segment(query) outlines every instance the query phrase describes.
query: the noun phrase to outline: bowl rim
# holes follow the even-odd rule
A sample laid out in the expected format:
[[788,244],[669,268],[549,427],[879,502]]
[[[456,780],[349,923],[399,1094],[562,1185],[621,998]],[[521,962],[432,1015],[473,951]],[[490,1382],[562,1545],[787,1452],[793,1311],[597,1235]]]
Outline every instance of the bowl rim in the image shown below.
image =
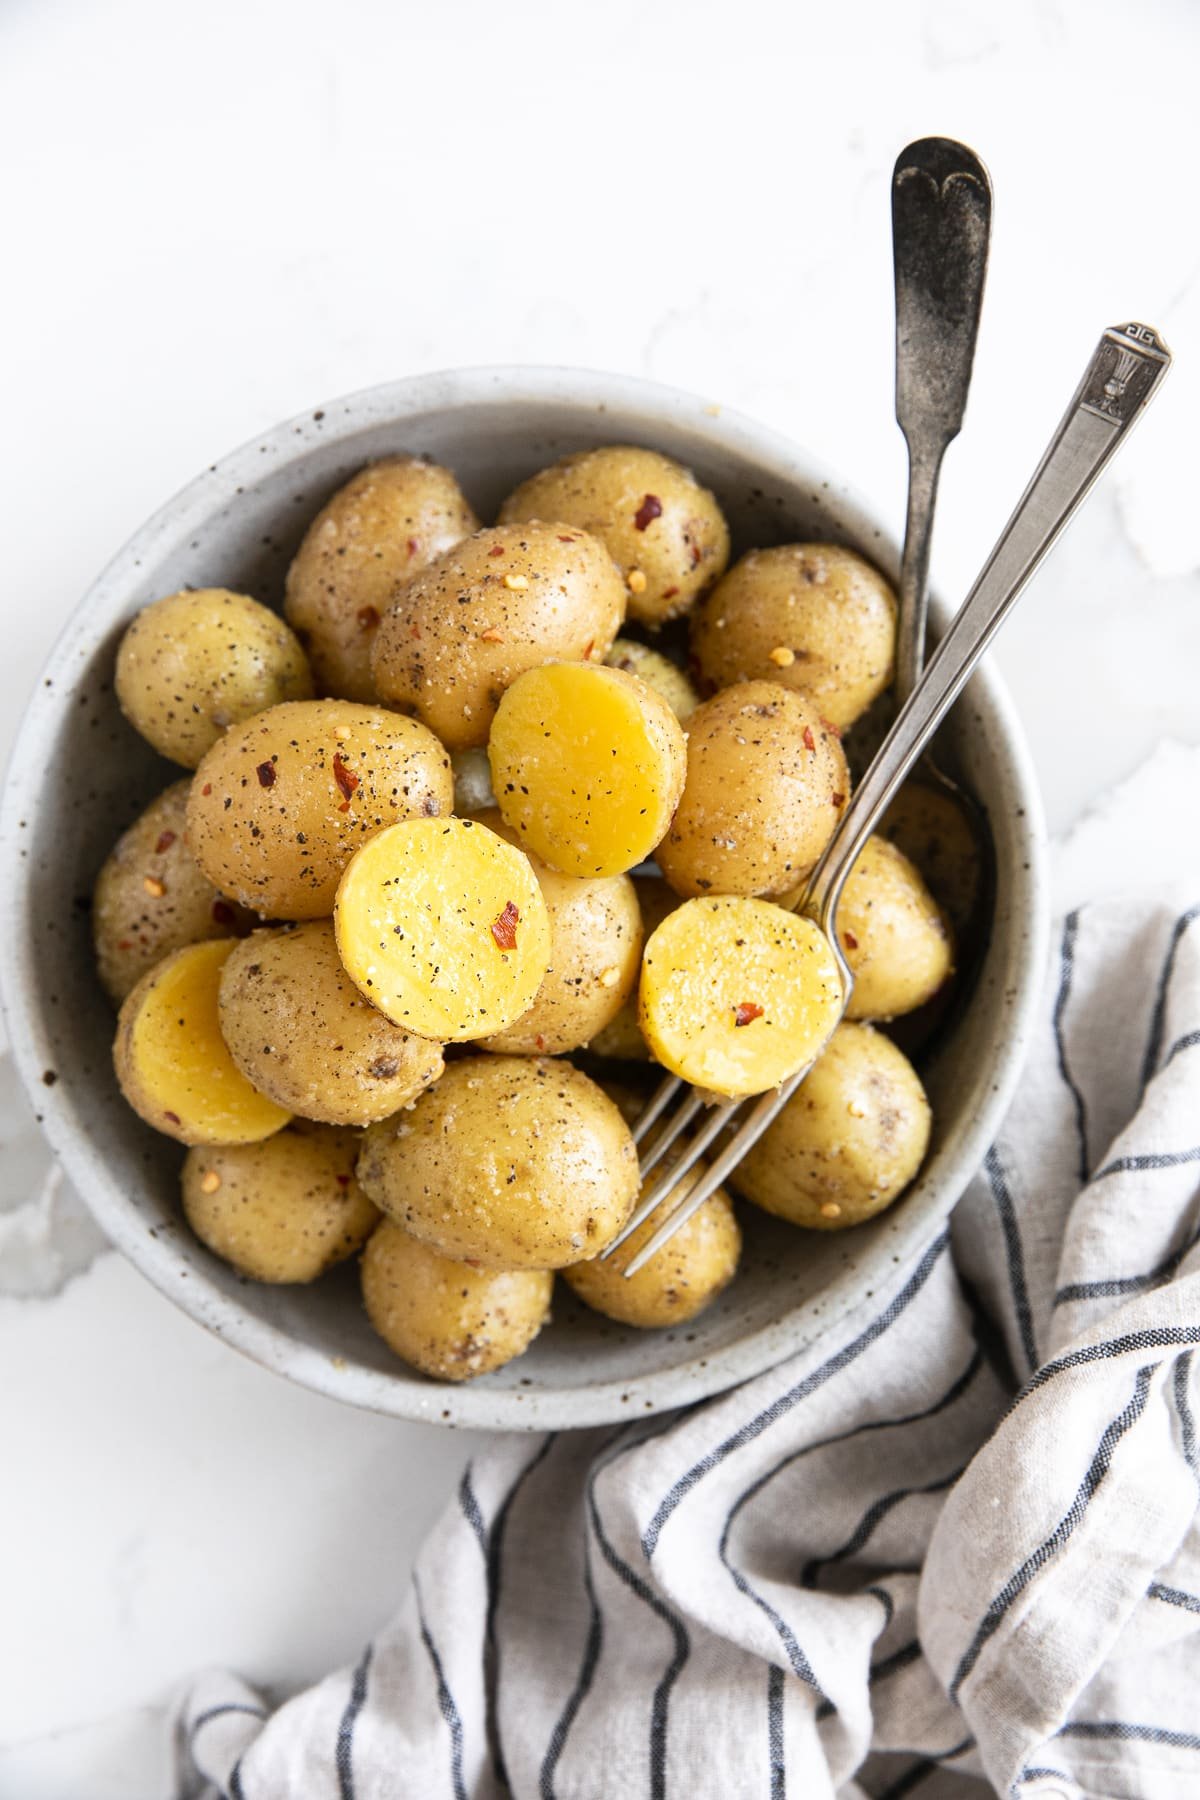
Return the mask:
[[[388,1373],[333,1358],[242,1308],[233,1297],[182,1272],[168,1242],[150,1234],[93,1156],[68,1084],[43,1085],[49,1060],[41,1002],[24,946],[30,939],[30,885],[25,878],[20,817],[29,801],[18,771],[41,763],[41,746],[55,735],[63,681],[95,645],[94,617],[135,568],[185,541],[238,486],[284,469],[312,445],[314,420],[324,444],[352,437],[371,424],[470,405],[560,404],[571,412],[622,407],[678,422],[764,467],[821,490],[821,498],[884,566],[898,564],[898,545],[854,487],[806,447],[739,411],[644,377],[555,365],[484,365],[403,377],[308,407],[226,454],[165,501],[113,556],[66,619],[37,678],[13,741],[0,798],[0,999],[14,1063],[51,1149],[115,1248],[187,1315],[257,1363],[322,1395],[394,1417],[467,1427],[543,1430],[582,1427],[697,1402],[772,1368],[872,1301],[876,1305],[909,1273],[909,1256],[896,1266],[890,1239],[881,1235],[864,1255],[822,1289],[819,1318],[804,1306],[713,1354],[651,1374],[559,1391],[432,1382],[401,1364]],[[1013,1094],[1030,1036],[1049,937],[1047,849],[1041,798],[1028,747],[1003,682],[985,657],[971,681],[1000,726],[1014,788],[1020,794],[1027,860],[1019,875],[1026,931],[1013,933],[1002,974],[1006,1026],[990,1071],[991,1083],[958,1148],[953,1176],[928,1212],[925,1244],[936,1234],[979,1166]],[[934,594],[930,602],[935,626],[945,627],[950,611]]]

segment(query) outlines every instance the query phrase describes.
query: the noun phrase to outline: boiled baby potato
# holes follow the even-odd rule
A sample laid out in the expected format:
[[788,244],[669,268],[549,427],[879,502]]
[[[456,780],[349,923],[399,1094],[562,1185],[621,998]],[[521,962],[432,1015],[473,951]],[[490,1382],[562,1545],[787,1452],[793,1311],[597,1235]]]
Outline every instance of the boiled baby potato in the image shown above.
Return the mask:
[[719,688],[748,680],[767,679],[805,695],[824,718],[843,730],[853,723],[890,682],[895,662],[896,595],[880,574],[856,552],[828,543],[784,545],[749,552],[730,570],[700,605],[692,621],[692,650],[703,679]]
[[[588,1047],[595,1054],[606,1058],[645,1062],[653,1060],[638,1023],[638,1005],[636,990],[630,996],[610,1023],[592,1037]],[[632,879],[640,913],[643,943],[648,939],[664,918],[681,904],[680,899],[659,876],[634,875]]]
[[256,1090],[237,1067],[219,1031],[218,996],[222,970],[235,945],[229,940],[196,944],[171,953],[138,982],[120,1008],[113,1060],[122,1092],[135,1113],[158,1130],[186,1144],[242,1144],[265,1139],[288,1122],[290,1113]]
[[836,1231],[868,1219],[892,1203],[916,1175],[928,1146],[932,1118],[924,1090],[910,1062],[888,1038],[865,1024],[843,1023],[795,1094],[737,1167],[732,1179],[740,1192],[767,1211],[803,1227]]
[[683,896],[711,893],[774,897],[784,894],[816,863],[832,834],[851,789],[847,765],[837,734],[822,721],[811,701],[772,682],[752,681],[729,687],[699,707],[688,722],[686,781],[682,799],[655,856],[669,884]]
[[948,791],[917,778],[906,781],[884,817],[880,833],[898,847],[916,867],[939,905],[945,909],[957,937],[962,938],[973,920],[984,878],[980,846],[965,807]]
[[298,1121],[261,1143],[193,1148],[185,1160],[182,1177],[183,1209],[194,1232],[209,1249],[252,1279],[269,1283],[308,1283],[358,1250],[378,1223],[379,1213],[363,1194],[353,1174],[360,1140],[356,1132]]
[[381,1210],[443,1256],[473,1260],[490,1269],[547,1269],[563,1267],[603,1248],[620,1231],[632,1209],[639,1185],[636,1148],[617,1107],[592,1081],[564,1060],[483,1055],[451,1062],[441,1080],[408,1110],[367,1130],[358,1166],[360,1184]]
[[852,1019],[890,1019],[911,1011],[928,1001],[953,972],[953,943],[949,924],[914,866],[895,845],[878,835],[870,836],[846,880],[837,909],[837,929],[855,981],[846,1016]]
[[418,722],[380,708],[321,699],[275,707],[227,733],[207,754],[193,781],[187,816],[189,842],[200,868],[222,893],[267,916],[294,920],[329,916],[344,867],[359,847],[379,831],[404,819],[448,815],[454,799],[449,757],[431,733]]
[[418,715],[451,751],[484,744],[501,695],[522,672],[550,661],[603,661],[624,619],[625,593],[619,574],[601,542],[566,525],[502,525],[474,534],[403,585],[380,626],[372,653],[373,676],[380,697]]
[[440,1043],[484,1037],[513,1025],[530,1008],[551,964],[551,929],[546,903],[528,857],[484,826],[469,820],[413,820],[378,834],[351,860],[338,891],[334,918],[339,953],[348,974],[372,1005],[397,1025]]
[[495,1369],[523,1353],[549,1318],[553,1279],[549,1271],[482,1268],[442,1256],[392,1221],[384,1221],[371,1236],[362,1260],[363,1295],[368,1316],[376,1331],[396,1354],[428,1376],[462,1382]]
[[[701,1162],[675,1186],[644,1223],[607,1258],[598,1257],[570,1266],[562,1272],[570,1288],[593,1309],[625,1324],[641,1328],[660,1328],[686,1322],[696,1317],[723,1291],[736,1274],[741,1252],[741,1234],[730,1198],[720,1187],[643,1267],[628,1279],[622,1271],[688,1194],[707,1167]],[[654,1169],[649,1181],[658,1181],[659,1169]]]
[[832,949],[816,923],[762,900],[728,897],[689,900],[668,915],[646,944],[639,991],[639,1022],[650,1051],[668,1070],[694,1085],[730,1098],[765,1092],[810,1063],[819,1054],[837,1023],[842,1004],[842,984]]
[[[559,1054],[581,1047],[612,1021],[637,988],[643,939],[641,916],[634,884],[628,875],[591,879],[560,875],[531,853],[528,858],[547,906],[550,929],[550,965],[529,1008],[511,1026],[482,1040],[483,1049],[514,1054]],[[494,808],[479,816],[478,822],[515,845],[516,837]]]
[[665,655],[632,639],[617,638],[605,659],[607,665],[636,676],[665,699],[681,724],[685,724],[700,703],[699,696],[685,672]]
[[668,702],[636,677],[605,667],[554,663],[522,674],[504,694],[493,723],[488,750],[493,786],[501,813],[525,846],[563,874],[594,877],[621,874],[646,858],[662,838],[680,801],[687,762],[686,739]]
[[334,494],[313,520],[289,569],[286,581],[284,613],[304,643],[321,693],[368,704],[377,698],[371,672],[371,651],[379,624],[399,585],[480,526],[451,471],[417,456],[398,455],[370,463]]
[[714,497],[681,464],[655,451],[629,446],[610,446],[573,454],[532,476],[509,496],[501,509],[500,520],[560,520],[591,533],[606,545],[626,582],[630,615],[653,626],[686,611],[698,596],[727,566],[730,545],[728,528]]
[[220,588],[179,592],[145,607],[126,630],[117,653],[115,693],[125,717],[161,755],[193,769],[230,726],[281,702],[303,700],[312,694],[312,676],[303,650],[294,633],[277,614],[247,596]]
[[302,1117],[341,1126],[364,1126],[401,1109],[438,1078],[444,1068],[440,1045],[402,1030],[366,1001],[346,972],[338,954],[332,921],[320,920],[257,932],[239,944],[224,966],[220,987],[220,1028],[237,1066],[260,1092]]
[[168,953],[195,942],[233,936],[251,928],[254,916],[223,898],[199,870],[186,842],[186,810],[190,784],[185,778],[162,792],[123,834],[103,866],[94,889],[92,918],[98,973],[111,998],[119,1005],[139,979]]

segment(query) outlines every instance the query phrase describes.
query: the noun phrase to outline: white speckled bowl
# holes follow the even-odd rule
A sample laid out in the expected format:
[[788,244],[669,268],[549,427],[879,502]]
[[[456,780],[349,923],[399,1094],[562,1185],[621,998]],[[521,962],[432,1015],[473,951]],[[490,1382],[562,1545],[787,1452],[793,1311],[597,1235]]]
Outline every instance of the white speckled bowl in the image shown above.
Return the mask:
[[999,681],[986,668],[972,681],[946,729],[946,747],[990,814],[999,881],[990,945],[972,1005],[924,1072],[936,1115],[931,1153],[914,1189],[878,1221],[846,1234],[804,1235],[746,1207],[747,1249],[741,1276],[716,1305],[689,1327],[649,1335],[588,1314],[560,1288],[553,1323],[524,1357],[479,1383],[453,1388],[408,1372],[370,1331],[360,1307],[354,1268],[341,1269],[311,1288],[279,1289],[248,1283],[204,1250],[183,1224],[177,1197],[180,1148],[144,1127],[119,1096],[110,1061],[114,1019],[93,971],[87,903],[97,870],[119,832],[178,770],[161,762],[121,719],[112,694],[113,657],[122,629],[142,604],[185,585],[224,585],[278,603],[286,567],[306,524],[329,494],[368,459],[397,450],[427,452],[452,467],[485,520],[515,483],[569,449],[616,441],[645,443],[681,459],[715,490],[731,522],[736,548],[820,536],[854,544],[894,576],[897,553],[863,507],[817,458],[748,420],[667,388],[629,378],[559,369],[479,369],[410,379],[327,404],[227,456],[160,510],[109,565],[73,616],[28,707],[8,771],[0,816],[0,974],[13,1053],[53,1148],[113,1242],[189,1315],[264,1365],[330,1396],[403,1417],[491,1427],[578,1427],[694,1401],[763,1370],[815,1338],[880,1284],[934,1231],[983,1157],[1018,1074],[1043,957],[1046,899],[1040,805],[1024,745]]

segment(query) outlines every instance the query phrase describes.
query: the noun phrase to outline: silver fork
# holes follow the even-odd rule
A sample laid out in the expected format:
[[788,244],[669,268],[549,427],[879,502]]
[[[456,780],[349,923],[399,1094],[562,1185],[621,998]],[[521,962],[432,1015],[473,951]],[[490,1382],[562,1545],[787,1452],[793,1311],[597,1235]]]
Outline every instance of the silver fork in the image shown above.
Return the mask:
[[[842,887],[865,842],[941,722],[1031,576],[1154,393],[1170,363],[1170,353],[1153,328],[1131,322],[1105,331],[1052,441],[977,580],[934,653],[850,801],[797,909],[816,919],[828,939],[843,982],[843,1010],[854,982],[835,925]],[[746,1114],[736,1134],[622,1272],[633,1276],[712,1195],[786,1104],[809,1072],[809,1065],[754,1102],[739,1100],[713,1106],[705,1123],[647,1193],[622,1232],[600,1253],[606,1257],[638,1229],[746,1106]],[[670,1152],[707,1103],[702,1093],[691,1089],[640,1162],[643,1180]],[[661,1083],[634,1129],[634,1140],[641,1145],[685,1083],[670,1076]]]

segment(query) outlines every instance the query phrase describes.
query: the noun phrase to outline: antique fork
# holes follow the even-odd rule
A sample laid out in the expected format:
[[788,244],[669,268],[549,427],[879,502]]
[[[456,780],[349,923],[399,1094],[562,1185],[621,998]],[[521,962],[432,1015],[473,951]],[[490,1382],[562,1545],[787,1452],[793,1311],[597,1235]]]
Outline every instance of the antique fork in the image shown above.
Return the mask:
[[[816,920],[827,937],[842,977],[844,1010],[854,984],[835,924],[843,884],[865,841],[937,729],[1033,573],[1156,390],[1170,363],[1170,352],[1152,327],[1130,322],[1105,331],[1046,452],[976,582],[946,632],[846,808],[798,908]],[[746,1106],[746,1114],[732,1138],[622,1272],[629,1278],[644,1266],[729,1175],[793,1095],[812,1063],[754,1102],[738,1100],[712,1106],[708,1119],[647,1193],[622,1232],[600,1254],[608,1256],[646,1220]],[[640,1161],[643,1180],[662,1161],[707,1104],[701,1092],[691,1089]],[[642,1144],[685,1083],[670,1076],[662,1082],[634,1128],[634,1141]]]

